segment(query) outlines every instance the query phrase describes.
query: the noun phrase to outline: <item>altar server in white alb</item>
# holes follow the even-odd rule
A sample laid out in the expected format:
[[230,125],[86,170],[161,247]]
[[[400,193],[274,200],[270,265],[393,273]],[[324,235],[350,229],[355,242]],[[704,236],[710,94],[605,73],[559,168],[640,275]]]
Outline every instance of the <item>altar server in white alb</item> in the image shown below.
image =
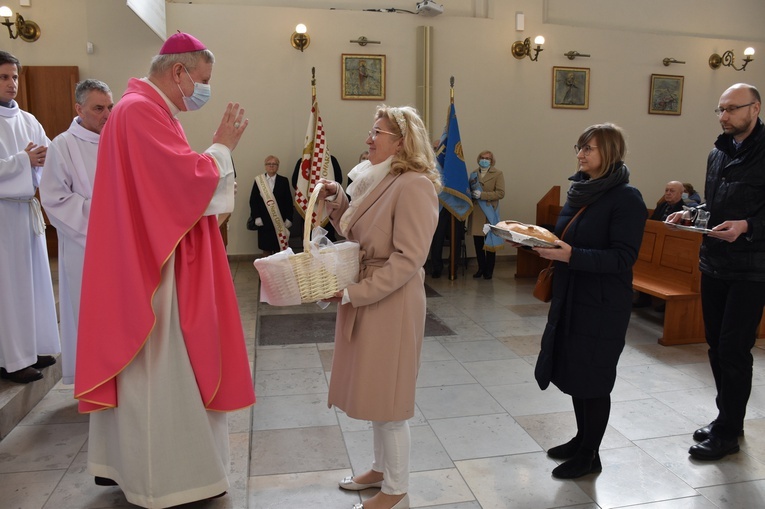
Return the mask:
[[47,160],[40,186],[41,201],[51,223],[57,230],[58,238],[59,296],[60,328],[62,351],[62,383],[74,384],[77,329],[85,245],[100,134],[113,107],[112,92],[106,84],[98,80],[88,79],[77,84],[75,91],[75,109],[77,113],[68,130],[58,136],[52,141],[47,154]]
[[50,269],[45,237],[45,227],[39,201],[34,196],[40,182],[49,142],[43,128],[33,115],[20,109],[15,100],[21,66],[17,58],[6,52],[0,50],[0,377],[19,383],[28,383],[43,378],[42,369],[55,363],[54,355],[60,351],[58,328]]

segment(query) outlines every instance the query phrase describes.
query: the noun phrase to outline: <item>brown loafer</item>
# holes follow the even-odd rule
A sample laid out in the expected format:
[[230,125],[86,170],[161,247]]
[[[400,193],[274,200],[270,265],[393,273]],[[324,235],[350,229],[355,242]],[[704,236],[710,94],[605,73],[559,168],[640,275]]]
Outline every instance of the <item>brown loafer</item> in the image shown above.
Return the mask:
[[31,367],[39,370],[53,365],[56,363],[55,357],[48,355],[42,355],[44,356],[37,355],[37,362],[31,366]]
[[0,368],[0,378],[6,379],[15,383],[26,384],[43,378],[43,373],[31,366],[28,367],[14,372],[9,372],[4,368]]

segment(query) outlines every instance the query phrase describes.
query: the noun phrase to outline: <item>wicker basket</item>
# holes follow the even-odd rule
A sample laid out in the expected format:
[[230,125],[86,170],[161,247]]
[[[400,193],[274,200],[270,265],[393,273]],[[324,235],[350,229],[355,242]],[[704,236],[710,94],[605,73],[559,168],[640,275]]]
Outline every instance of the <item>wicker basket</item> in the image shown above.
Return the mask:
[[312,193],[306,210],[303,240],[304,252],[297,254],[292,253],[291,249],[268,257],[255,260],[254,264],[259,273],[261,281],[261,301],[278,306],[297,305],[303,303],[312,303],[332,296],[337,292],[358,281],[359,263],[359,245],[355,242],[341,242],[320,248],[311,244],[311,220],[322,184],[317,184]]

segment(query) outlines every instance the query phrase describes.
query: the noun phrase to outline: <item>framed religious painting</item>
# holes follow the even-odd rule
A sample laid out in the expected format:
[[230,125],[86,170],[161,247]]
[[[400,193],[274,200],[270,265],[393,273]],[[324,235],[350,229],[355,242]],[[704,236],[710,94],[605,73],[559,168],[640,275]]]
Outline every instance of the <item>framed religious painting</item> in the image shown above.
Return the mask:
[[650,83],[649,114],[674,115],[681,115],[684,76],[680,76],[652,74]]
[[380,55],[342,54],[341,85],[341,98],[345,100],[384,100],[386,96],[386,55]]
[[589,109],[590,68],[568,67],[553,67],[552,96],[552,108],[579,109]]

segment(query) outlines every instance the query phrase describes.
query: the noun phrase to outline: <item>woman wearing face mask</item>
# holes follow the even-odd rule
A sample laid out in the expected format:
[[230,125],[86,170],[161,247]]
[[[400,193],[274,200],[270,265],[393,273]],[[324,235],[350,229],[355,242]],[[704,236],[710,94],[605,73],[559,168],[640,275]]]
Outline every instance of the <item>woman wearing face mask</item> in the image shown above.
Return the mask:
[[490,232],[484,236],[483,228],[486,223],[496,224],[499,220],[499,201],[505,196],[505,185],[503,173],[494,166],[495,160],[493,153],[487,150],[481,152],[477,159],[479,168],[472,173],[469,180],[474,206],[470,217],[471,227],[478,264],[478,271],[474,274],[473,278],[491,279],[494,271],[496,253],[504,244],[503,240]]

